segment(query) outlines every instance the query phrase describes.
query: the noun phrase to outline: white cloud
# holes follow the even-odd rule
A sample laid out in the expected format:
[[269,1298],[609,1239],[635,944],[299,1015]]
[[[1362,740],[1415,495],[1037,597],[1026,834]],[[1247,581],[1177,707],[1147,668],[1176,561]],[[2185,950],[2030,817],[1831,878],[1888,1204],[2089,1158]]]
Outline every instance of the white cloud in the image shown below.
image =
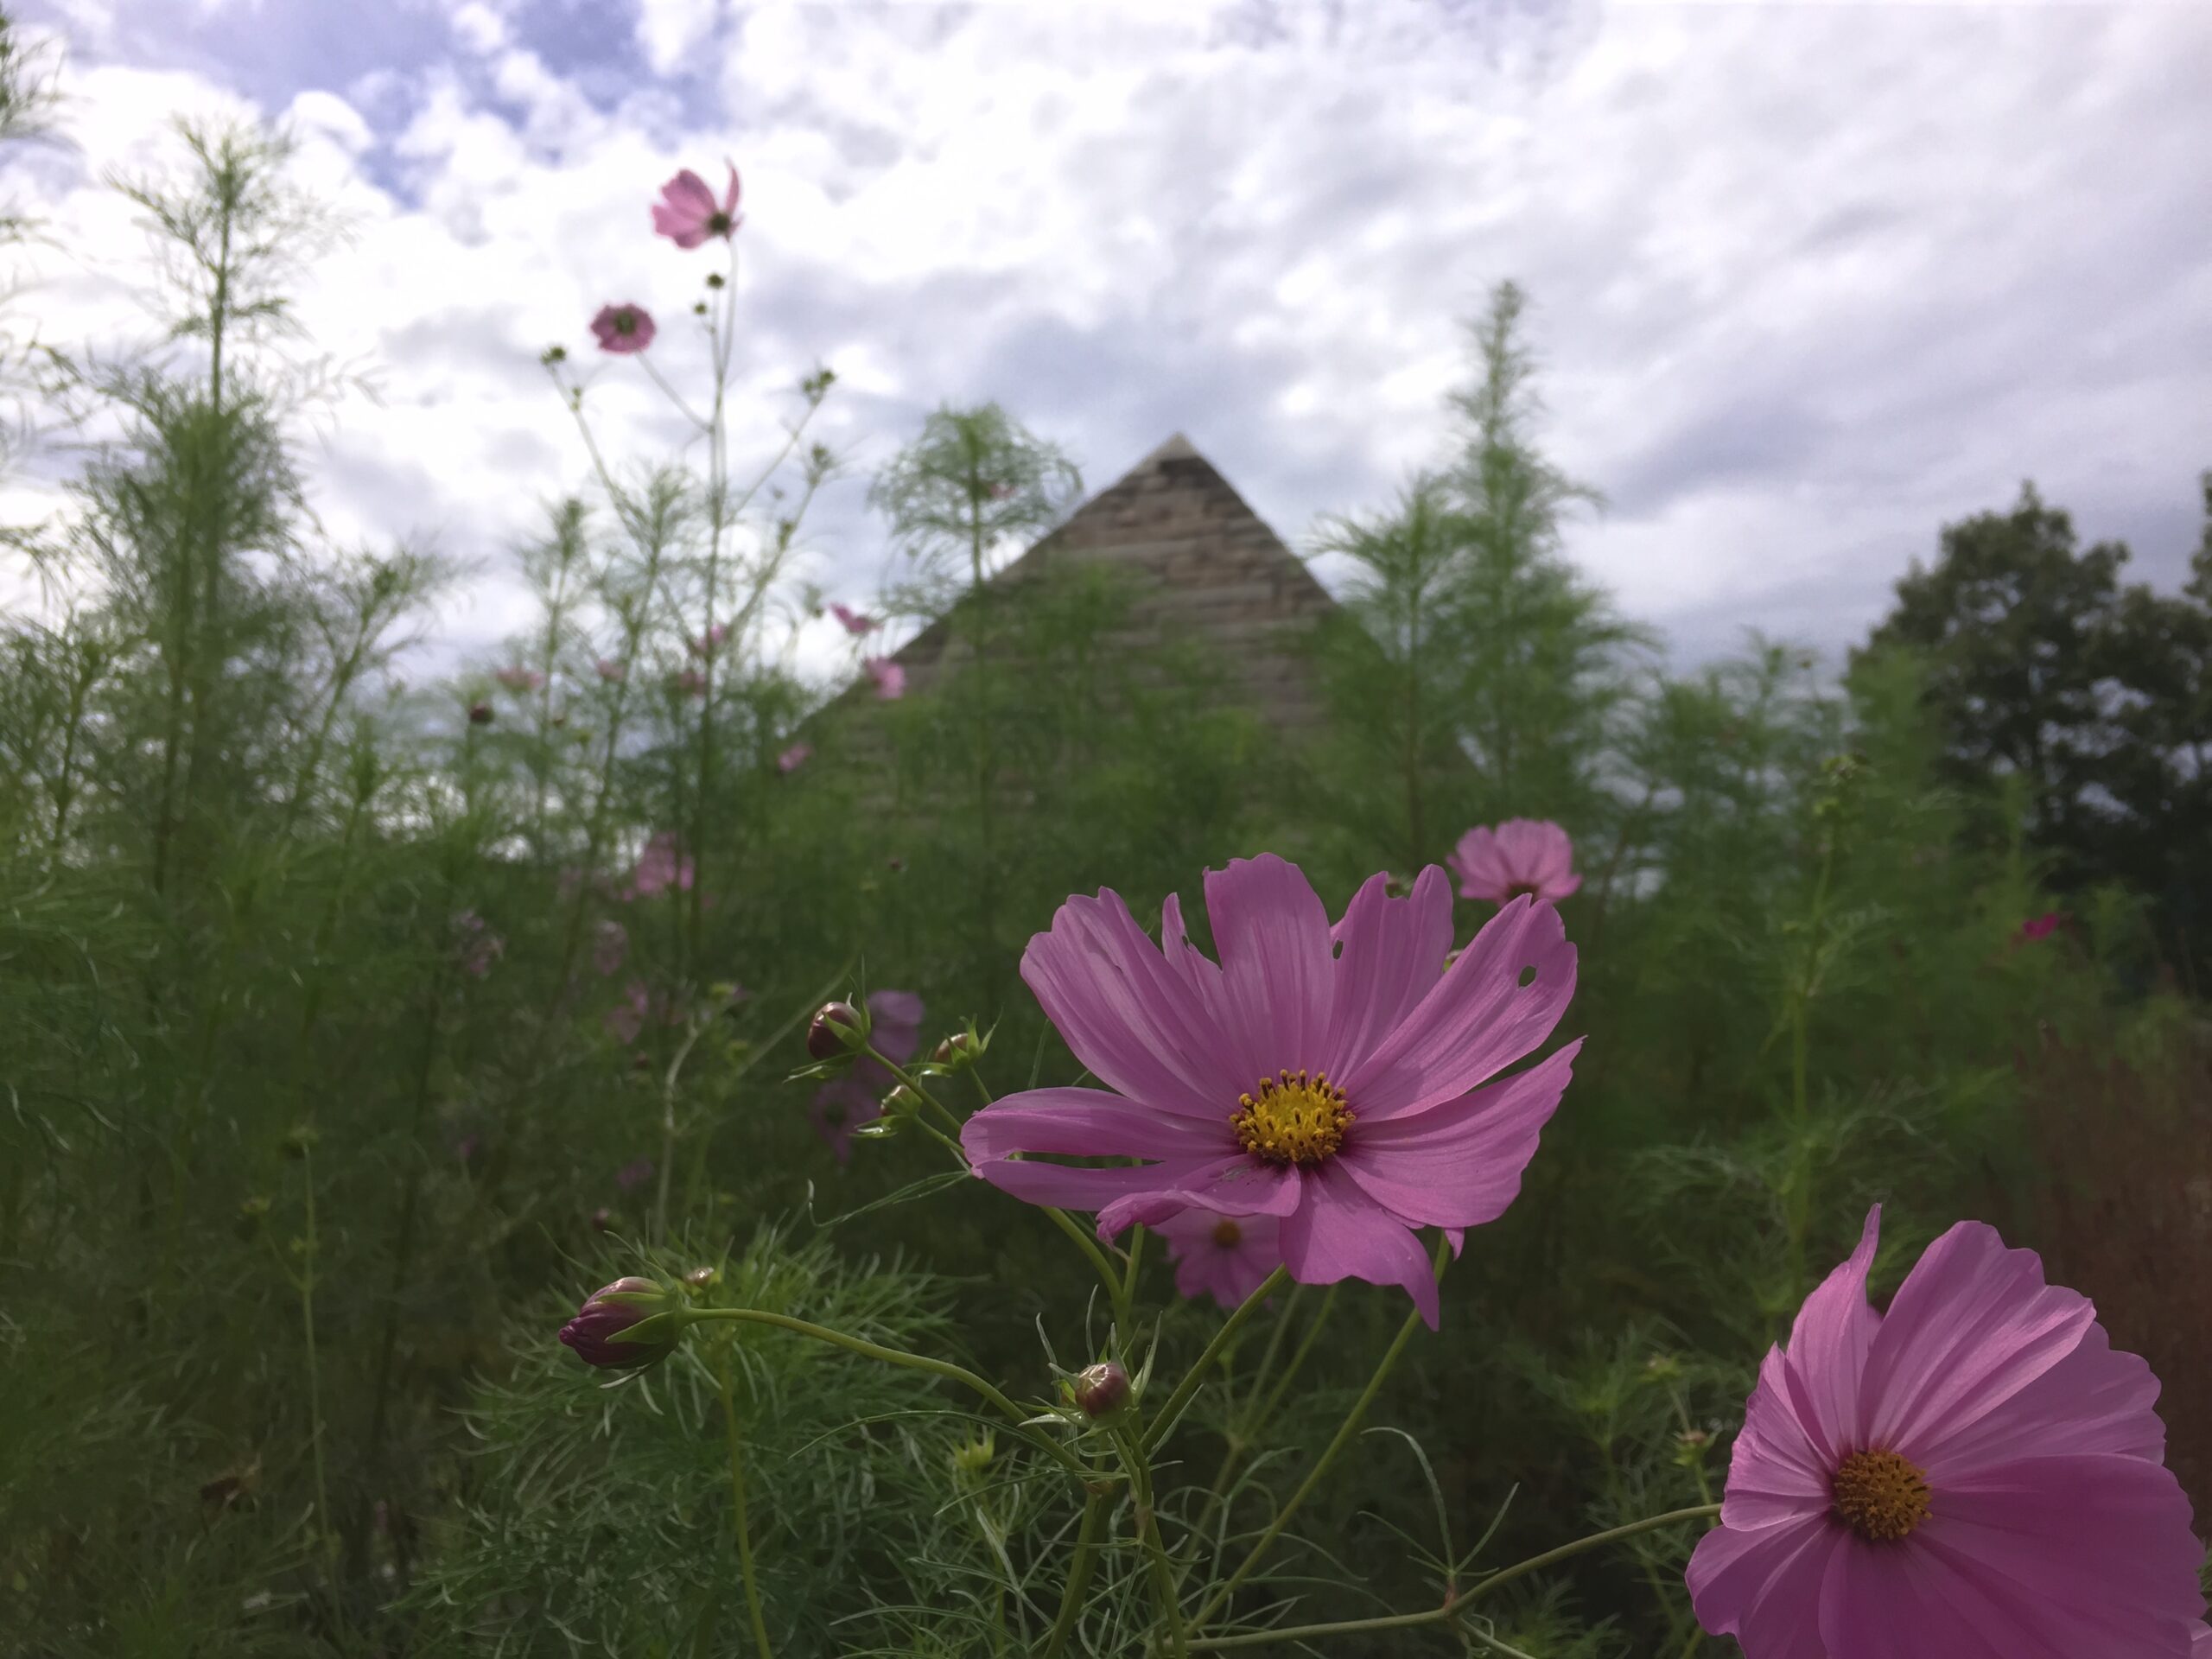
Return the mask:
[[[940,400],[995,397],[1076,451],[1097,484],[1181,427],[1294,541],[1316,512],[1373,505],[1445,440],[1442,395],[1463,366],[1462,316],[1503,276],[1531,289],[1558,452],[1616,501],[1571,544],[1636,613],[1673,626],[1691,654],[1728,645],[1739,621],[1847,642],[1944,519],[2003,503],[2031,474],[2093,534],[2136,534],[2141,571],[2171,577],[2190,540],[2212,385],[2212,216],[2191,212],[2212,145],[2212,15],[2180,9],[1643,8],[1538,15],[1419,6],[837,7],[644,0],[635,45],[649,64],[708,74],[726,122],[657,84],[594,102],[522,7],[465,6],[451,20],[467,54],[423,76],[296,97],[290,109],[363,217],[355,245],[324,265],[301,311],[335,356],[380,364],[383,402],[345,410],[320,460],[333,523],[364,535],[436,527],[457,552],[489,557],[529,525],[536,500],[582,482],[582,452],[534,362],[550,340],[587,355],[583,321],[607,298],[641,300],[659,313],[669,372],[696,377],[700,359],[684,313],[710,260],[650,237],[646,209],[663,179],[734,156],[746,176],[743,449],[772,442],[783,391],[819,353],[844,372],[824,435],[870,464]],[[37,174],[44,203],[79,253],[40,294],[41,321],[80,339],[112,325],[137,232],[91,180],[159,149],[163,111],[224,99],[194,75],[105,65],[74,75],[80,163]],[[593,392],[619,454],[643,457],[683,435],[631,365],[612,365]],[[840,593],[869,590],[878,543],[852,488],[825,504],[820,573]],[[467,645],[518,621],[512,582],[488,582],[449,636]]]

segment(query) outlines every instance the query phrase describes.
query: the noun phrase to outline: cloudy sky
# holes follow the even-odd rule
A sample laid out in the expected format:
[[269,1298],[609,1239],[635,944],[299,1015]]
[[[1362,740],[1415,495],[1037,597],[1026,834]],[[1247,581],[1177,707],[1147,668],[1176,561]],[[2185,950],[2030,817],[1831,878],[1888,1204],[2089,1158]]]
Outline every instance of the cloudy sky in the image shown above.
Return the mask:
[[[484,568],[440,620],[445,652],[483,652],[527,617],[507,552],[547,497],[583,483],[583,455],[536,361],[550,341],[589,356],[586,320],[603,299],[637,299],[680,325],[705,266],[649,233],[648,202],[676,167],[744,169],[741,451],[772,438],[785,388],[818,359],[842,377],[821,431],[864,478],[939,403],[995,399],[1073,452],[1096,487],[1180,429],[1295,547],[1321,514],[1380,505],[1404,471],[1440,454],[1468,314],[1505,276],[1532,291],[1555,454],[1611,499],[1572,538],[1573,555],[1691,661],[1731,647],[1747,626],[1840,648],[1882,612],[1890,584],[1948,518],[2008,503],[2030,475],[2092,536],[2126,538],[2140,576],[2171,586],[2197,536],[2196,478],[2212,448],[2212,6],[2178,4],[1610,5],[1526,0],[1046,0],[983,4],[748,4],[703,0],[15,0],[22,19],[67,37],[70,149],[13,158],[10,193],[51,220],[59,239],[16,303],[61,341],[143,330],[129,279],[143,243],[101,175],[161,162],[172,113],[249,107],[291,119],[308,141],[301,166],[353,216],[355,240],[317,268],[302,308],[320,346],[377,382],[321,424],[314,453],[325,520],[341,535],[426,534]],[[814,574],[833,594],[870,593],[885,556],[855,480],[813,520]],[[620,453],[646,456],[681,435],[626,365],[594,391]],[[679,326],[655,350],[679,381],[703,369],[699,345]]]

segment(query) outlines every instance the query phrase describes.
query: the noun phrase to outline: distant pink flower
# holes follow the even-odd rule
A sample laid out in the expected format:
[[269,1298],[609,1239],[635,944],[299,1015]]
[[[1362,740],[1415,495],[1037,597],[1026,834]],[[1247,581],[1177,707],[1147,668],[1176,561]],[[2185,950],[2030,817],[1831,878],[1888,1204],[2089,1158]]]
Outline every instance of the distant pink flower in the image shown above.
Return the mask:
[[791,745],[779,754],[776,763],[779,772],[787,774],[795,771],[810,759],[813,752],[812,745],[802,741]]
[[502,668],[495,672],[494,679],[504,688],[511,691],[520,692],[536,691],[544,684],[544,676],[537,671],[523,666],[517,665]]
[[878,620],[855,611],[842,603],[833,603],[828,607],[830,612],[849,635],[857,638],[863,637],[880,626]]
[[[1364,883],[1335,927],[1300,870],[1270,854],[1205,874],[1205,901],[1222,962],[1211,963],[1187,943],[1177,899],[1163,906],[1160,944],[1154,944],[1116,893],[1071,898],[1024,953],[1022,976],[1077,1059],[1106,1089],[1045,1088],[1007,1097],[967,1120],[962,1143],[980,1175],[1027,1202],[1096,1211],[1101,1238],[1198,1207],[1226,1216],[1278,1217],[1283,1260],[1295,1280],[1324,1285],[1351,1277],[1405,1288],[1432,1327],[1440,1316],[1435,1277],[1414,1230],[1434,1225],[1456,1235],[1504,1212],[1567,1082],[1579,1041],[1510,1077],[1497,1075],[1546,1040],[1573,995],[1576,956],[1550,906],[1523,898],[1504,906],[1447,971],[1452,934],[1450,891],[1441,868],[1425,869],[1408,899],[1390,899],[1380,874]],[[1145,1159],[1138,1166],[1067,1166],[1018,1154]]]
[[482,979],[487,976],[494,962],[505,953],[505,938],[490,930],[483,918],[472,910],[457,913],[454,923],[461,937],[460,967],[473,978]]
[[626,955],[628,942],[626,931],[620,922],[604,918],[595,928],[592,958],[594,969],[602,976],[610,976],[619,970]]
[[626,987],[622,1001],[609,1009],[602,1020],[606,1029],[624,1045],[634,1043],[648,1023],[656,1020],[669,1027],[682,1023],[683,1011],[667,994],[654,995],[643,981],[632,980]]
[[997,481],[988,485],[988,493],[992,499],[1004,499],[1011,498],[1014,493],[1014,486],[1009,482]]
[[607,683],[619,683],[626,679],[627,669],[624,664],[616,659],[602,658],[598,659],[595,664],[596,672],[601,680]]
[[687,640],[686,647],[693,655],[703,658],[709,655],[725,641],[729,632],[728,626],[718,624],[709,627],[703,636]]
[[652,318],[644,308],[631,303],[604,305],[589,324],[602,350],[614,354],[630,354],[644,351],[650,346],[657,332]]
[[1209,1294],[1224,1309],[1233,1310],[1250,1296],[1283,1261],[1280,1236],[1281,1222],[1268,1216],[1230,1217],[1195,1207],[1158,1223],[1154,1229],[1167,1242],[1169,1259],[1177,1264],[1176,1284],[1179,1294],[1192,1299]]
[[2189,1500],[2163,1462],[2164,1430],[2153,1408],[2159,1386],[2141,1358],[2113,1351],[2088,1299],[2046,1283],[2034,1252],[2007,1249],[1991,1227],[1961,1222],[1928,1248],[1883,1314],[1869,1305],[1866,1285],[1878,1238],[1879,1207],[1869,1215],[1859,1248],[1803,1304],[1787,1344],[1767,1354],[1732,1455],[1719,1526],[1700,1540],[1687,1575],[1697,1617],[1708,1632],[1735,1635],[1750,1659],[2184,1659],[2204,1611]]
[[2024,921],[2016,931],[2015,943],[2038,942],[2046,938],[2063,925],[2063,918],[2060,912],[2047,912],[2041,916]]
[[678,690],[688,696],[699,696],[703,695],[707,683],[704,677],[696,670],[686,669],[678,672],[674,677],[672,683]]
[[[897,1084],[894,1076],[871,1057],[862,1057],[842,1074],[821,1084],[810,1103],[809,1116],[818,1135],[828,1143],[840,1165],[849,1160],[854,1130],[881,1116],[881,1097]],[[916,1052],[925,1006],[918,994],[881,989],[866,999],[871,1021],[870,1045],[894,1063],[904,1064]]]
[[1578,891],[1582,879],[1573,871],[1572,842],[1564,830],[1552,822],[1512,819],[1492,828],[1478,827],[1468,830],[1446,862],[1459,879],[1459,896],[1502,904],[1523,893],[1554,903]]
[[682,170],[663,187],[663,200],[652,207],[654,231],[672,239],[681,249],[696,249],[713,237],[730,238],[742,219],[737,210],[741,194],[740,175],[733,164],[728,164],[728,183],[720,201],[702,179],[690,169]]
[[655,1170],[654,1163],[650,1158],[640,1156],[618,1172],[615,1179],[618,1187],[624,1192],[632,1191],[651,1179]]
[[874,657],[864,660],[861,666],[874,683],[877,696],[880,700],[897,700],[903,696],[906,688],[906,676],[904,667],[888,658]]
[[677,836],[671,831],[663,831],[652,837],[644,848],[629,881],[620,896],[626,899],[653,897],[671,887],[687,892],[694,885],[695,869],[691,857],[679,855]]

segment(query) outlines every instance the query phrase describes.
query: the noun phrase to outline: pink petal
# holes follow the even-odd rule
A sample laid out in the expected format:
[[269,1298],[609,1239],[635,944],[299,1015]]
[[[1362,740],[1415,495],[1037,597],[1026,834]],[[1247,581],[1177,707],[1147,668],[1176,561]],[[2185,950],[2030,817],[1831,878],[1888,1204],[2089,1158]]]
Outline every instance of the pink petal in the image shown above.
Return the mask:
[[1860,1383],[1869,1351],[1882,1322],[1867,1299],[1866,1279],[1878,1246],[1880,1209],[1877,1205],[1868,1214],[1855,1252],[1814,1291],[1799,1311],[1788,1345],[1788,1360],[1799,1397],[1805,1402],[1808,1427],[1832,1468],[1849,1452],[1867,1446],[1860,1404]]
[[1937,1484],[1930,1516],[1910,1539],[1974,1582],[1995,1603],[2016,1610],[2022,1627],[2044,1636],[2045,1649],[2009,1644],[2007,1656],[2046,1650],[2056,1659],[2078,1655],[2184,1654],[2190,1628],[2206,1611],[2197,1575],[2204,1554],[2192,1531],[2190,1502],[2170,1470],[2147,1459],[2108,1454],[2023,1458]]
[[1968,1221],[1956,1224],[1931,1245],[1902,1284],[1871,1346],[1860,1394],[1869,1443],[1894,1449],[1932,1474],[1949,1471],[1945,1442],[1973,1427],[2069,1356],[2082,1342],[2094,1314],[2090,1304],[2075,1292],[2045,1285],[2039,1260],[2031,1250],[2008,1250],[1993,1228]]
[[[976,1173],[995,1186],[1025,1202],[1100,1213],[1099,1236],[1109,1238],[1127,1225],[1108,1226],[1105,1217],[1117,1200],[1152,1194],[1188,1172],[1189,1164],[1175,1162],[1133,1166],[1083,1167],[1027,1160],[995,1161],[977,1166]],[[1179,1203],[1168,1206],[1171,1211],[1183,1206]]]
[[741,183],[739,173],[734,163],[726,162],[728,171],[728,179],[720,208],[724,216],[734,219],[741,198]]
[[[1407,1115],[1462,1096],[1540,1046],[1553,1031],[1574,992],[1577,957],[1554,909],[1524,898],[1505,905],[1379,1047],[1339,1081],[1363,1122]],[[1521,976],[1530,968],[1535,977],[1524,986]]]
[[1220,968],[1188,943],[1178,893],[1170,893],[1163,902],[1160,931],[1162,952],[1166,965],[1203,1007],[1217,1006],[1220,981]]
[[1225,869],[1205,874],[1205,901],[1221,965],[1217,1012],[1223,1027],[1218,1036],[1241,1077],[1224,1103],[1232,1111],[1238,1094],[1281,1070],[1324,1070],[1335,977],[1330,927],[1325,911],[1301,870],[1276,855],[1266,853],[1252,860],[1231,860]]
[[1899,1544],[1871,1544],[1846,1534],[1833,1551],[1817,1601],[1817,1628],[1830,1654],[1882,1656],[1884,1659],[2060,1659],[2045,1643],[2012,1625],[2003,1608],[1987,1605],[1937,1556],[1910,1540]]
[[1783,1350],[1776,1346],[1766,1356],[1732,1452],[1722,1512],[1723,1524],[1732,1530],[1754,1531],[1827,1516],[1832,1506],[1831,1477],[1834,1465],[1826,1448],[1815,1440]]
[[1225,1116],[1217,1128],[1189,1118],[1164,1114],[1101,1090],[1059,1087],[1034,1090],[1005,1097],[968,1119],[962,1129],[961,1141],[972,1163],[978,1166],[1019,1153],[1045,1153],[1094,1157],[1136,1157],[1152,1160],[1225,1157],[1238,1151]]
[[1337,1162],[1325,1162],[1305,1172],[1305,1192],[1300,1206],[1283,1221],[1281,1234],[1284,1261],[1294,1279],[1307,1284],[1333,1284],[1349,1277],[1406,1289],[1432,1331],[1440,1325],[1440,1298],[1433,1266],[1417,1236],[1365,1195]]
[[2160,1386],[2146,1363],[2136,1355],[2113,1351],[2102,1327],[2092,1323],[2074,1351],[1974,1424],[1946,1438],[1933,1468],[1946,1472],[2008,1459],[2027,1446],[2047,1455],[2107,1452],[2162,1461],[2164,1454],[2165,1427],[2154,1408]]
[[1686,1576],[1698,1623],[1709,1633],[1736,1636],[1749,1659],[1831,1659],[1820,1635],[1817,1610],[1821,1581],[1845,1534],[1822,1517],[1758,1531],[1740,1532],[1724,1527],[1708,1531],[1695,1547]]
[[1342,1077],[1385,1039],[1440,980],[1452,942],[1452,900],[1446,873],[1433,865],[1423,869],[1408,899],[1389,897],[1387,874],[1371,876],[1356,893],[1332,935],[1338,949],[1329,1033],[1319,1064],[1331,1077]]
[[1163,1173],[1151,1192],[1133,1194],[1106,1207],[1097,1217],[1101,1237],[1111,1237],[1130,1224],[1154,1226],[1187,1208],[1200,1207],[1233,1217],[1289,1215],[1300,1203],[1304,1187],[1298,1169],[1258,1162],[1240,1152],[1202,1163],[1154,1166]]
[[1459,893],[1462,897],[1501,903],[1509,896],[1511,881],[1493,831],[1484,826],[1468,830],[1446,862],[1459,878]]
[[1406,1224],[1471,1227],[1497,1219],[1517,1196],[1522,1172],[1535,1153],[1541,1131],[1558,1106],[1580,1045],[1579,1039],[1529,1070],[1428,1110],[1369,1124],[1355,1121],[1340,1159],[1344,1172],[1364,1192]]
[[1187,976],[1175,970],[1135,923],[1119,895],[1103,890],[1097,898],[1072,897],[1061,906],[1047,932],[1033,936],[1022,959],[1021,976],[1079,1062],[1112,1090],[1159,1109],[1226,1123],[1239,1096],[1257,1080],[1230,1070],[1210,1013],[1194,1002]]
[[716,209],[716,200],[711,189],[696,172],[684,168],[663,187],[664,198],[671,207],[702,217],[711,215]]

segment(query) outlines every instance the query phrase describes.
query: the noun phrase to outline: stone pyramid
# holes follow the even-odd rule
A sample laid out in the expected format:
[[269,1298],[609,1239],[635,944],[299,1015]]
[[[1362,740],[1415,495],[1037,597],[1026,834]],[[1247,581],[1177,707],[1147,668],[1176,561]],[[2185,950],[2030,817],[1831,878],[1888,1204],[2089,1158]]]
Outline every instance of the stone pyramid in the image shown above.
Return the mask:
[[[1279,728],[1304,728],[1320,719],[1319,689],[1298,649],[1298,639],[1335,604],[1309,570],[1180,433],[1169,438],[991,580],[1002,583],[1088,562],[1111,565],[1137,579],[1129,620],[1133,632],[1176,635],[1199,646],[1223,668],[1241,700]],[[953,633],[941,618],[895,653],[913,690],[925,690],[936,675]]]

